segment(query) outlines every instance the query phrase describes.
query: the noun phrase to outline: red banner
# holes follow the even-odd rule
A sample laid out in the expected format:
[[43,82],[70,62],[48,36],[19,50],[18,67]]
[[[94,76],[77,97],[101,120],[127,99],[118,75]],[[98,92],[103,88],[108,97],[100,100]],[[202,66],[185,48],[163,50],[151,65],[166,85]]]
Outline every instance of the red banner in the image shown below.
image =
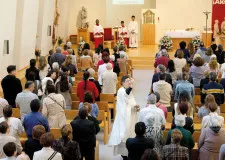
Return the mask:
[[[225,24],[225,0],[212,0],[213,5],[212,8],[212,29],[214,32],[214,26],[218,31],[218,28],[220,33],[221,31],[222,26],[221,25],[222,23]],[[218,22],[218,26],[217,24]]]

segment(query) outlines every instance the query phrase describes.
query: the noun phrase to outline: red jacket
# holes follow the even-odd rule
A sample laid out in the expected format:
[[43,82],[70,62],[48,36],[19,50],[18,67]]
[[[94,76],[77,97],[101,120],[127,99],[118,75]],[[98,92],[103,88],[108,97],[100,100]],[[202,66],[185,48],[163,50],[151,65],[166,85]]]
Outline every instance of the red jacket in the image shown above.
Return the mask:
[[84,102],[84,94],[88,91],[92,93],[93,103],[95,100],[99,95],[98,89],[97,88],[95,84],[95,83],[92,82],[88,80],[86,82],[86,90],[84,90],[85,81],[84,80],[80,82],[79,81],[77,88],[77,95],[80,99],[80,102]]
[[156,69],[158,65],[161,64],[165,66],[167,69],[168,63],[168,62],[170,59],[166,56],[162,56],[158,58],[157,58],[154,64],[154,66]]

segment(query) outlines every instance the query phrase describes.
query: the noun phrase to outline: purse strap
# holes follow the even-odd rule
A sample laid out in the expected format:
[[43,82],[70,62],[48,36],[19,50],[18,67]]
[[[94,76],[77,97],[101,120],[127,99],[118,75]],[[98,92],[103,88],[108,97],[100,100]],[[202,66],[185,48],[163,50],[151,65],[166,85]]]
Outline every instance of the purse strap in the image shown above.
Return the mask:
[[61,107],[63,108],[63,106],[58,102],[50,96],[46,96],[48,97]]
[[48,160],[52,160],[55,156],[57,153],[55,150],[52,155],[48,158]]

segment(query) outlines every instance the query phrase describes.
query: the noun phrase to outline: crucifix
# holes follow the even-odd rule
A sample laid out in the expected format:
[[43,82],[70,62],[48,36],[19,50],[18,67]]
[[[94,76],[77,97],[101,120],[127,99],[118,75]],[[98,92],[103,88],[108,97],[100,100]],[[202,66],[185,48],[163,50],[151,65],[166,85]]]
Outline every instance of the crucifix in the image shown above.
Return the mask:
[[206,10],[207,11],[203,12],[205,14],[206,18],[206,42],[205,46],[209,45],[206,43],[208,42],[207,39],[208,26],[207,25],[208,17],[211,12],[209,12]]

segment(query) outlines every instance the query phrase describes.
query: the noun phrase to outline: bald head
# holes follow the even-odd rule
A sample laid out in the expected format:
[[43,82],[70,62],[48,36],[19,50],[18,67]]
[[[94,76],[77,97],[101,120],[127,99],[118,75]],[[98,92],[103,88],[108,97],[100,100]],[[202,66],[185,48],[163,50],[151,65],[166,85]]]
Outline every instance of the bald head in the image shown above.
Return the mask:
[[112,64],[110,63],[109,62],[106,66],[107,70],[112,70]]

